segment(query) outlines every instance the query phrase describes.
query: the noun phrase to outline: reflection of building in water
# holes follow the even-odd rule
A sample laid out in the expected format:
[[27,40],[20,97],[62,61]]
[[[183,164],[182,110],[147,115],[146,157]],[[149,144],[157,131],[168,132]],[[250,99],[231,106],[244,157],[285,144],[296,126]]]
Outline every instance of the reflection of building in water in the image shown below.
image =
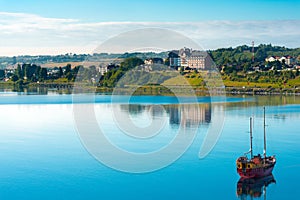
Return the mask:
[[[182,118],[182,122],[184,126],[193,126],[198,125],[201,123],[210,122],[210,118],[209,119],[205,118],[208,117],[208,114],[206,114],[210,112],[210,104],[204,104],[204,106],[202,105],[186,105],[182,106],[182,112],[181,116]],[[210,117],[210,114],[209,116]]]
[[133,115],[137,115],[142,113],[143,112],[147,109],[147,106],[146,105],[136,104],[120,104],[120,107],[122,111],[124,111],[128,112]]
[[181,122],[183,126],[196,126],[202,123],[210,123],[211,119],[211,104],[184,104],[180,105],[172,105],[166,106],[166,109],[169,114],[170,119],[169,120],[170,124],[181,124]]
[[211,119],[211,104],[183,104],[177,105],[179,104],[167,105],[150,105],[130,104],[124,104],[120,106],[121,110],[125,111],[132,115],[139,115],[146,111],[153,117],[163,116],[164,112],[167,112],[169,116],[169,121],[170,125],[180,125],[188,127],[194,126],[198,126],[200,124],[206,123],[210,123]]
[[159,105],[150,105],[132,104],[121,104],[120,107],[122,111],[125,111],[130,113],[128,114],[137,115],[141,114],[146,111],[150,113],[150,116],[156,117],[157,116],[163,116],[164,112],[164,110],[163,106]]
[[167,111],[169,114],[169,123],[172,124],[180,124],[180,109],[178,105],[170,105],[166,107]]
[[239,199],[247,199],[247,197],[256,198],[262,197],[261,196],[263,193],[264,195],[264,199],[266,199],[266,189],[270,183],[276,183],[276,181],[273,175],[269,175],[269,176],[254,179],[254,178],[247,179],[243,178],[240,179],[237,184],[237,196],[241,198]]
[[163,116],[165,110],[164,109],[162,105],[152,105],[150,108],[150,110],[151,116],[155,117],[158,116]]

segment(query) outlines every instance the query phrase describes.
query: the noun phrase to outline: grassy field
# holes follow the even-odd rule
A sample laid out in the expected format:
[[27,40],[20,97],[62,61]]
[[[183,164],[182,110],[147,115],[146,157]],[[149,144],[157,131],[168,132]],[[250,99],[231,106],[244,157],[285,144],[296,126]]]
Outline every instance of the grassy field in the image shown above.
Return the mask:
[[181,76],[177,76],[172,78],[171,78],[163,82],[162,85],[172,85],[176,86],[177,85],[179,86],[188,85],[188,83],[186,79],[185,79]]
[[297,77],[297,78],[289,80],[288,79],[287,85],[289,85],[300,88],[300,77]]
[[[288,80],[285,84],[279,81],[276,83],[255,82],[239,81],[232,81],[227,79],[223,80],[223,82],[224,86],[228,87],[245,88],[272,88],[276,89],[281,88],[300,88],[300,76],[299,76],[294,79],[292,79]],[[176,77],[167,80],[162,84],[165,85],[187,85],[187,83],[194,87],[200,87],[204,85],[204,82],[201,74],[199,73],[196,74],[192,72],[187,72],[184,76],[184,80],[180,74]]]
[[280,86],[279,84],[269,83],[260,83],[246,82],[242,82],[232,81],[224,80],[223,82],[226,87],[240,87],[244,88],[242,87],[249,88],[279,88]]
[[192,73],[188,72],[184,75],[179,75],[175,77],[169,79],[165,81],[164,82],[162,85],[166,85],[181,86],[189,85],[194,86],[202,86],[203,84],[203,79],[200,73]]

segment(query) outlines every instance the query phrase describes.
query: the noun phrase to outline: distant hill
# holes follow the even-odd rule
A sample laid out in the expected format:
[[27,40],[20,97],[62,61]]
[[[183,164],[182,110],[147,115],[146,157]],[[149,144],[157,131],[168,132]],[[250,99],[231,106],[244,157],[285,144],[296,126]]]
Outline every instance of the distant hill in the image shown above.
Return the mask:
[[0,68],[4,69],[6,67],[15,65],[18,63],[31,63],[39,65],[49,64],[47,65],[52,66],[51,63],[55,63],[88,62],[95,62],[101,60],[105,60],[105,61],[109,60],[113,61],[121,58],[136,57],[143,59],[156,57],[159,58],[165,58],[168,56],[168,52],[163,52],[159,53],[149,52],[144,53],[142,52],[135,52],[135,53],[113,54],[103,53],[90,55],[88,54],[73,54],[57,55],[53,56],[49,55],[31,56],[27,55],[22,56],[6,57],[1,57],[0,55]]
[[[70,54],[50,56],[51,55],[29,56],[28,55],[9,57],[0,57],[0,68],[5,68],[9,66],[15,65],[17,63],[31,63],[39,65],[55,63],[80,62],[88,61],[89,62],[93,62],[101,60],[101,59],[112,60],[120,58],[137,57],[142,59],[153,58],[155,57],[160,58],[167,58],[169,52],[153,53],[155,52],[133,52],[135,53],[114,54],[104,53],[89,55],[91,54]],[[214,50],[208,50],[209,55],[210,55],[218,67],[219,66],[228,65],[228,64],[237,66],[241,65],[246,62],[251,62],[252,58],[252,46],[243,45],[233,48],[222,48]],[[277,46],[273,46],[270,44],[261,44],[258,46],[254,47],[255,57],[255,62],[260,63],[264,62],[265,58],[269,56],[286,56],[288,55],[298,59],[298,63],[300,59],[300,48],[289,48]]]

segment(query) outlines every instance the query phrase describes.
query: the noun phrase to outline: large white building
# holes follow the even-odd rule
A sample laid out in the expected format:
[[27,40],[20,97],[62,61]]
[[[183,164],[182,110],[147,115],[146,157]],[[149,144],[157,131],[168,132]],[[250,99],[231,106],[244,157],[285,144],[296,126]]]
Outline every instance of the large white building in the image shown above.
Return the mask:
[[212,64],[212,61],[206,52],[204,51],[193,50],[188,48],[184,48],[177,51],[173,51],[169,53],[170,68],[171,67],[175,68],[182,67],[186,68],[188,67],[192,69],[202,69],[202,70],[210,68]]
[[193,51],[191,55],[188,60],[188,66],[193,69],[207,69],[209,66],[209,62],[208,62],[209,60],[207,56],[207,53],[203,51]]

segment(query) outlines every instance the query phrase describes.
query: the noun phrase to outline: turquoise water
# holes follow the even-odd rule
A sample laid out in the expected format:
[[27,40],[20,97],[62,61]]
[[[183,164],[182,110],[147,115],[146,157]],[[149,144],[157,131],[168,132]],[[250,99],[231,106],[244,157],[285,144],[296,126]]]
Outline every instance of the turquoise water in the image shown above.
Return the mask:
[[[300,97],[231,97],[226,99],[226,103],[220,103],[221,99],[204,97],[198,99],[201,104],[198,116],[193,114],[193,105],[176,105],[176,99],[169,97],[136,97],[132,99],[130,105],[122,104],[122,101],[112,104],[109,95],[97,95],[94,108],[99,125],[106,134],[110,141],[119,147],[128,151],[142,153],[154,151],[168,145],[169,141],[173,139],[182,123],[187,130],[197,130],[197,134],[192,144],[182,156],[170,165],[153,172],[137,174],[121,172],[104,165],[85,149],[77,132],[73,117],[72,95],[18,95],[14,93],[0,93],[1,128],[0,137],[0,199],[7,199],[236,199],[243,198],[236,195],[239,177],[236,172],[235,165],[235,159],[249,149],[248,132],[249,117],[254,115],[254,151],[262,154],[262,106],[266,105],[267,135],[268,139],[267,150],[268,154],[276,154],[277,162],[273,173],[276,183],[269,184],[266,189],[266,199],[298,199],[300,193],[298,189],[299,184],[300,152],[300,123]],[[121,112],[129,115],[133,123],[145,128],[153,119],[166,120],[159,134],[147,140],[134,139],[125,135],[119,130],[114,121],[112,108],[116,108]],[[224,109],[226,114],[224,126],[220,138],[211,152],[203,159],[199,159],[199,150],[214,118],[220,108]],[[161,105],[161,109],[157,110],[151,103]],[[87,103],[83,94],[81,104]],[[263,199],[263,193],[256,199]]]

